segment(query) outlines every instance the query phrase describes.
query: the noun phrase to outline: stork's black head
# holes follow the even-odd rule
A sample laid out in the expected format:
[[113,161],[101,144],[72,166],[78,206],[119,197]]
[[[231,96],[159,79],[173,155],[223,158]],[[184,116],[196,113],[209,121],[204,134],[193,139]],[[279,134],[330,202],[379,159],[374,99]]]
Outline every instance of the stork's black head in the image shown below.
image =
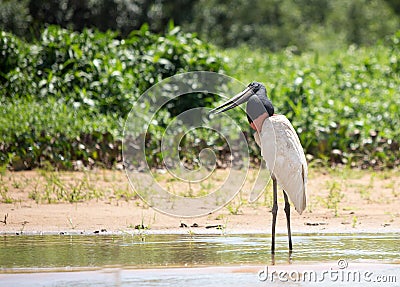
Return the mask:
[[248,102],[246,109],[248,119],[250,123],[255,119],[264,113],[268,113],[268,116],[272,116],[274,113],[274,108],[270,100],[268,99],[266,89],[264,85],[257,82],[253,82],[248,85],[246,89],[231,99],[220,106],[212,110],[212,112],[220,113],[231,109],[243,103]]
[[274,113],[274,108],[271,102],[267,96],[267,92],[265,86],[262,84],[257,82],[253,82],[248,85],[249,88],[251,88],[254,94],[248,99],[246,108],[247,118],[250,123],[264,113],[268,113],[268,116],[272,116]]
[[248,85],[248,89],[249,87],[253,92],[255,94],[260,90],[264,90],[265,95],[266,94],[266,90],[264,85],[258,82],[252,82]]

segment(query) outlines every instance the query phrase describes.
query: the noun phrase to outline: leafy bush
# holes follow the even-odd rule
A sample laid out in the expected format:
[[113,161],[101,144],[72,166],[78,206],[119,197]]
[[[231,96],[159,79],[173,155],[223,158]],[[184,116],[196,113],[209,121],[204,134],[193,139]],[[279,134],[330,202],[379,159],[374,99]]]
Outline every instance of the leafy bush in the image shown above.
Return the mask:
[[1,31],[0,38],[0,49],[1,53],[0,62],[0,76],[1,82],[6,82],[6,76],[11,70],[15,69],[21,60],[20,55],[22,54],[21,47],[21,43],[18,38],[14,36],[3,31]]
[[[130,109],[134,100],[155,83],[174,74],[193,70],[224,71],[225,65],[222,59],[218,57],[210,46],[200,41],[192,34],[181,33],[180,29],[171,25],[169,32],[162,36],[148,32],[147,26],[143,26],[141,30],[132,32],[127,39],[118,39],[118,34],[110,32],[104,33],[88,30],[78,33],[52,26],[43,31],[39,40],[32,43],[23,42],[13,35],[2,32],[0,39],[0,54],[5,56],[0,62],[2,72],[1,77],[0,101],[3,115],[0,130],[0,136],[2,140],[0,162],[5,163],[10,160],[13,167],[32,168],[48,161],[69,169],[72,165],[71,160],[82,160],[86,163],[98,161],[110,166],[117,160],[113,149],[121,150],[117,141],[122,132],[122,123]],[[105,155],[100,155],[101,149],[93,147],[103,142],[114,147],[104,151]],[[191,103],[175,101],[171,109],[184,110],[186,105]],[[208,103],[207,97],[201,97],[200,102]]]
[[[399,147],[400,103],[399,91],[400,81],[400,31],[391,37],[387,43],[368,48],[359,48],[352,46],[345,50],[336,50],[330,54],[308,53],[297,55],[290,49],[277,53],[243,47],[224,52],[230,60],[227,65],[213,48],[197,39],[193,34],[185,34],[172,25],[165,35],[152,34],[145,25],[141,30],[132,32],[127,39],[120,39],[116,33],[110,32],[104,33],[88,30],[79,33],[50,26],[42,32],[40,39],[32,43],[22,41],[14,35],[2,32],[0,36],[0,114],[0,164],[10,163],[13,169],[30,168],[51,164],[59,168],[72,168],[78,159],[85,165],[99,164],[108,167],[120,160],[121,145],[120,141],[124,120],[136,98],[151,86],[163,79],[181,72],[199,70],[222,72],[229,70],[234,72],[233,76],[245,83],[256,80],[265,83],[277,112],[285,115],[291,120],[299,135],[306,152],[317,161],[348,164],[361,167],[391,167],[399,165],[400,153]],[[162,157],[159,146],[165,128],[176,114],[197,106],[215,106],[216,95],[201,94],[173,101],[159,114],[159,121],[150,127],[150,137],[146,138],[148,150],[146,156],[152,166],[162,165]],[[227,145],[219,137],[199,128],[194,134],[189,134],[182,138],[180,156],[191,166],[198,165],[198,153],[205,147],[216,147],[220,167],[230,156]],[[247,134],[252,134],[243,113],[238,110],[232,113]],[[250,139],[251,153],[255,161],[259,161],[259,150]]]
[[289,49],[283,52],[272,54],[259,50],[250,50],[244,47],[227,51],[227,56],[232,60],[230,66],[235,76],[245,83],[255,80],[265,83],[278,114],[284,114],[291,120],[307,153],[324,162],[345,163],[362,167],[391,167],[400,165],[400,141],[400,102],[399,52],[400,32],[389,41],[387,46],[379,45],[369,48],[358,48],[351,46],[345,51],[340,50],[330,54],[307,53],[295,56]]
[[[190,34],[183,34],[178,27],[170,29],[165,36],[150,33],[145,25],[141,30],[132,32],[127,39],[119,40],[116,33],[102,33],[85,30],[81,33],[74,32],[51,26],[43,31],[39,41],[29,46],[25,53],[19,50],[11,51],[16,58],[13,63],[15,68],[5,75],[6,83],[4,92],[6,97],[32,95],[42,99],[51,96],[64,99],[66,103],[91,106],[103,113],[116,113],[124,118],[130,108],[130,101],[138,96],[155,83],[165,78],[181,72],[194,70],[223,71],[224,67],[222,60],[214,56],[211,47],[203,43]],[[20,40],[5,33],[3,39],[7,37],[16,42]],[[5,46],[3,53],[8,53],[9,46]]]
[[40,101],[30,97],[26,97],[3,103],[0,112],[0,129],[1,143],[0,163],[10,162],[15,170],[30,168],[37,166],[45,166],[52,165],[56,168],[73,169],[73,160],[79,160],[88,167],[96,162],[110,168],[116,160],[121,160],[117,138],[120,128],[118,118],[104,115],[79,107],[74,107],[50,98]]

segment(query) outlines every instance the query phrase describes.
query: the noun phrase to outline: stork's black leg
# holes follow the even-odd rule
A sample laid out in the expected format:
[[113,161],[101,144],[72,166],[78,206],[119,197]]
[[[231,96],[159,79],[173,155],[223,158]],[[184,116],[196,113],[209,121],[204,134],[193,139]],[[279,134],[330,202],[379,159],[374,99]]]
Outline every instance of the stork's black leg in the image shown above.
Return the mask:
[[272,217],[272,234],[271,253],[274,254],[275,252],[275,234],[276,220],[278,208],[277,199],[277,182],[274,176],[273,178],[273,198]]
[[285,191],[283,191],[285,203],[285,208],[284,208],[286,216],[287,222],[288,235],[289,245],[289,252],[293,251],[292,250],[291,230],[290,223],[290,204],[288,198],[288,197]]

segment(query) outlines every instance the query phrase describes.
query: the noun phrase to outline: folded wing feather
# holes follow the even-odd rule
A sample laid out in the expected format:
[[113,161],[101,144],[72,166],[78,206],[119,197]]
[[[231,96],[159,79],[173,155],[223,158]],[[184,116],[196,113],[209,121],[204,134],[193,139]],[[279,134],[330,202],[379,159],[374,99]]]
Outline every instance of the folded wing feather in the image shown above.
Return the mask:
[[268,168],[275,177],[278,183],[285,191],[294,205],[299,214],[303,212],[306,206],[306,196],[307,176],[308,170],[304,152],[297,134],[288,119],[282,115],[275,115],[265,120],[260,135],[257,132],[254,136],[257,143],[261,148],[261,152]]

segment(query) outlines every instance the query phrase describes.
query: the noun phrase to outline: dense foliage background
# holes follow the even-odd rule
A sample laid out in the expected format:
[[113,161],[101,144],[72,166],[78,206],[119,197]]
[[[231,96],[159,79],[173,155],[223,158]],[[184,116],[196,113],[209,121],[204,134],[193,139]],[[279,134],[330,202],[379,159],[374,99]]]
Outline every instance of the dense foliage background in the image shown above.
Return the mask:
[[[182,33],[179,28],[173,27],[163,36],[149,32],[146,25],[140,30],[132,32],[127,38],[118,41],[116,33],[103,33],[84,29],[81,33],[63,29],[57,26],[50,26],[43,31],[39,39],[30,44],[11,34],[4,32],[0,32],[0,53],[2,57],[0,63],[0,102],[1,106],[0,129],[0,163],[11,162],[13,169],[20,169],[46,165],[54,165],[60,168],[72,168],[73,161],[80,160],[86,165],[97,162],[109,167],[121,160],[121,140],[124,122],[134,100],[155,83],[165,78],[185,71],[202,70],[221,72],[225,68],[222,59],[212,56],[211,47],[197,39],[191,34]],[[200,99],[198,106],[203,105]]]
[[132,30],[137,30],[145,23],[149,24],[150,31],[157,33],[164,33],[171,19],[186,32],[196,32],[201,39],[225,47],[234,47],[241,43],[270,49],[275,51],[288,46],[294,46],[301,51],[313,49],[342,47],[350,44],[365,45],[372,45],[385,36],[395,33],[400,27],[400,2],[396,0],[262,0],[251,1],[237,0],[230,1],[209,0],[75,0],[0,0],[0,28],[26,38],[40,35],[43,25],[52,24],[82,32],[86,28],[95,28],[104,32],[108,30],[120,31],[122,37],[127,37]]
[[245,48],[226,50],[226,55],[232,60],[230,66],[233,76],[249,83],[254,79],[265,83],[277,113],[284,114],[291,120],[307,153],[322,162],[343,163],[361,167],[390,167],[399,166],[400,160],[400,31],[388,40],[387,44],[366,48],[358,48],[354,46],[327,54],[313,53],[294,54],[289,50],[276,53],[266,53],[261,50]]
[[[400,42],[400,4],[392,0],[315,1],[295,0],[241,1],[187,0],[169,1],[92,0],[88,1],[64,0],[59,1],[47,0],[0,0],[0,164],[16,170],[38,167],[73,168],[96,165],[112,167],[121,160],[121,139],[123,124],[133,101],[147,89],[161,80],[180,72],[202,70],[223,73],[235,77],[246,84],[254,80],[265,83],[278,113],[286,114],[297,130],[309,159],[315,163],[344,164],[360,167],[391,167],[400,165],[400,140]],[[205,131],[200,130],[182,140],[181,157],[193,166],[198,165],[197,152],[206,146],[219,146],[220,166],[230,157],[227,148],[219,139]],[[191,102],[177,101],[162,113],[160,125],[152,127],[153,137],[148,139],[149,151],[148,158],[154,167],[162,166],[162,157],[157,144],[165,126],[169,123],[176,112],[185,110]],[[215,95],[202,95],[197,98],[197,106],[212,106],[217,98]],[[252,134],[242,114],[232,112],[247,133]],[[259,150],[250,140],[254,162],[259,160]]]

